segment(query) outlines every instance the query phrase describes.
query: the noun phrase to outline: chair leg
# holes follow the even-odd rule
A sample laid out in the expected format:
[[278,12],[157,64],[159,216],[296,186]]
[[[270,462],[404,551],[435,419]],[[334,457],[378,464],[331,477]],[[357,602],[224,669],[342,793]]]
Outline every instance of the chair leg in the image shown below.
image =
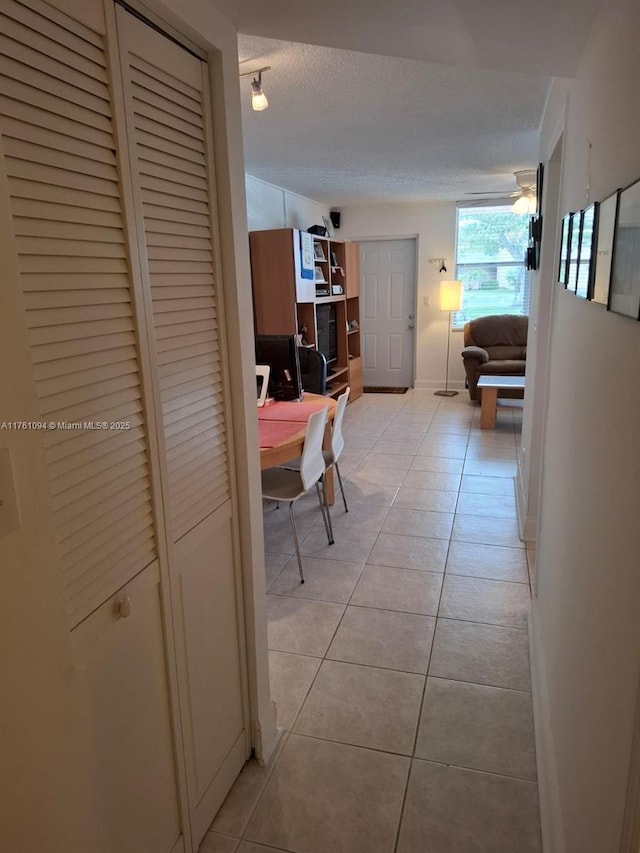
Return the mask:
[[341,493],[345,510],[345,512],[349,512],[346,500],[344,488],[337,461],[335,460],[334,465],[338,478]]
[[324,507],[328,524],[329,544],[334,544],[334,539],[330,514],[329,504],[328,504],[326,487],[325,480],[325,475],[324,473],[321,479],[322,487],[322,491]]
[[334,544],[333,536],[332,532],[330,519],[326,510],[324,498],[320,486],[320,480],[316,484],[316,490],[323,520],[328,540],[328,544]]
[[305,583],[298,540],[293,508],[294,504],[292,501],[289,506],[289,513],[294,542],[298,565],[301,583]]

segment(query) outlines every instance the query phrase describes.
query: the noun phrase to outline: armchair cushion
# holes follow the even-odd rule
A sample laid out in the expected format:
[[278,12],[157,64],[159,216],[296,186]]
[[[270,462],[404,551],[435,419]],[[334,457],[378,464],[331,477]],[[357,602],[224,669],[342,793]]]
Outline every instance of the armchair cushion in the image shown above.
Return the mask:
[[[473,400],[481,400],[481,389],[476,388],[478,379],[481,375],[525,375],[528,327],[528,318],[517,315],[492,315],[467,322],[464,328],[464,341],[465,347],[462,352],[470,397]],[[498,392],[500,396],[524,396],[521,390],[506,390]]]

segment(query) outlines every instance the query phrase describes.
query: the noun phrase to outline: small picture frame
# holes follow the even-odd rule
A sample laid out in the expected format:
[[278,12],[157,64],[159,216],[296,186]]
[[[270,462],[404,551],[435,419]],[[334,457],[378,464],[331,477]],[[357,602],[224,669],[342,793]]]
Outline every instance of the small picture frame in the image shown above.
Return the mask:
[[314,259],[317,260],[326,261],[322,245],[319,241],[314,241],[313,246],[314,255]]
[[544,167],[543,163],[539,163],[536,176],[536,215],[540,217],[542,216],[543,186],[544,174]]
[[322,284],[326,283],[326,279],[325,279],[323,271],[321,267],[315,264],[314,269],[314,279],[315,283],[322,283]]
[[575,294],[577,286],[578,264],[580,245],[581,222],[582,220],[581,211],[577,211],[571,214],[570,227],[570,236],[568,254],[568,266],[566,288]]
[[334,250],[330,252],[331,264],[333,268],[338,268],[339,265],[338,262],[337,256]]
[[558,283],[566,287],[567,283],[568,265],[570,232],[571,218],[571,214],[566,214],[562,220],[558,272]]
[[609,298],[609,294],[615,225],[619,190],[614,193],[600,203],[598,209],[598,217],[596,238],[595,242],[594,269],[591,299],[595,303],[607,306]]
[[576,296],[586,299],[591,297],[594,266],[593,261],[593,254],[594,240],[597,224],[598,203],[593,203],[581,212],[581,227],[576,289]]
[[322,218],[324,226],[327,232],[327,236],[330,238],[335,238],[335,230],[330,218],[327,216],[323,216]]
[[614,237],[608,310],[640,320],[640,181],[637,181],[619,193]]

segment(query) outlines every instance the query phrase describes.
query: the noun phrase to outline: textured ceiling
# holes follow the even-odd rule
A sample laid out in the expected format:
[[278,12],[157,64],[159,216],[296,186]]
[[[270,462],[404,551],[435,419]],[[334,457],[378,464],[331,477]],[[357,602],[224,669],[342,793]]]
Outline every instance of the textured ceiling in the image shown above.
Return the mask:
[[271,106],[259,114],[250,109],[250,78],[241,79],[246,170],[250,174],[332,206],[358,202],[443,200],[465,198],[468,192],[516,190],[514,170],[536,167],[538,156],[538,129],[551,75],[573,74],[600,0],[540,0],[534,10],[520,0],[342,0],[327,0],[315,5],[287,0],[258,3],[253,0],[214,0],[239,27],[240,72],[271,65],[262,81]]

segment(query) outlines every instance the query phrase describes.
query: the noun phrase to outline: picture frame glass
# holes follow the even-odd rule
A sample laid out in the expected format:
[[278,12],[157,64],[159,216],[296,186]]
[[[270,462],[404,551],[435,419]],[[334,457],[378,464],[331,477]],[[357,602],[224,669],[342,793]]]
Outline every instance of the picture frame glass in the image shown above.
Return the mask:
[[592,294],[591,298],[593,302],[604,305],[608,305],[613,248],[618,193],[616,192],[600,203],[598,213],[598,222],[594,258],[594,270]]
[[619,193],[615,228],[610,285],[609,306],[610,310],[636,319],[640,319],[640,180]]
[[570,232],[570,238],[568,264],[567,289],[575,293],[577,286],[578,263],[580,243],[581,212],[577,211],[571,215]]
[[568,252],[570,228],[570,215],[565,215],[562,220],[561,233],[558,274],[558,282],[566,287],[567,283]]
[[335,237],[335,230],[332,222],[329,216],[323,216],[322,219],[325,227],[327,231],[327,235],[330,239]]
[[592,204],[581,213],[581,232],[577,274],[576,295],[582,298],[588,298],[589,294],[589,287],[591,278],[592,250],[594,232],[596,215],[596,205]]

